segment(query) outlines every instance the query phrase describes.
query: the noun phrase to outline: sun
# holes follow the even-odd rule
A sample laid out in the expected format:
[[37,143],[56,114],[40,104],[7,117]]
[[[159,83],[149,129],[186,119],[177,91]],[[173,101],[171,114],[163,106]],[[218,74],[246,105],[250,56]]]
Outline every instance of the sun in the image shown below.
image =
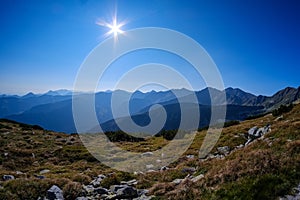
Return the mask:
[[120,23],[119,25],[116,20],[117,19],[114,19],[113,24],[107,24],[107,27],[111,29],[108,33],[109,34],[113,34],[115,38],[116,37],[118,37],[116,36],[120,33],[121,35],[124,31],[123,32],[120,28],[124,25]]
[[98,25],[106,27],[110,29],[105,35],[112,35],[112,33],[115,38],[119,35],[117,34],[123,34],[124,32],[125,31],[121,30],[121,27],[124,26],[125,23],[123,22],[119,23],[118,24],[117,19],[115,16],[112,21],[112,23],[108,23],[101,20],[99,20],[95,23]]

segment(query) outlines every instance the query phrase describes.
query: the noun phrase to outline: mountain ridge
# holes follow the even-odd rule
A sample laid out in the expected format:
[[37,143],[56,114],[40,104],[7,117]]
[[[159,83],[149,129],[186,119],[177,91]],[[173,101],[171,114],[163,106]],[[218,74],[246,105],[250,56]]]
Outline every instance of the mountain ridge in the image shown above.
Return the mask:
[[[72,96],[65,90],[60,90],[63,92],[48,91],[47,93],[37,95],[30,93],[21,97],[9,96],[0,96],[0,118],[5,118],[15,120],[23,123],[36,124],[50,130],[69,133],[76,132],[75,125],[73,121],[72,110]],[[108,122],[108,121],[122,117],[126,117],[125,113],[127,104],[123,99],[130,98],[129,105],[129,111],[131,116],[140,115],[148,115],[148,111],[151,106],[155,104],[160,104],[164,106],[175,105],[180,101],[184,103],[190,103],[190,97],[193,92],[184,88],[165,91],[153,91],[144,93],[140,91],[136,91],[132,93],[120,90],[113,91],[99,92],[95,93],[95,107],[98,119],[101,124]],[[285,88],[277,92],[273,96],[254,95],[237,88],[233,88],[229,87],[222,91],[212,88],[207,88],[195,92],[198,102],[191,102],[203,106],[214,104],[213,106],[224,105],[231,105],[228,110],[230,116],[234,116],[232,112],[237,112],[235,117],[226,120],[244,120],[249,115],[259,114],[267,112],[278,107],[282,104],[288,104],[300,98],[300,87],[296,88],[290,87]],[[117,116],[113,116],[110,104],[112,96],[117,97]],[[90,95],[86,93],[76,93],[76,98],[82,95]],[[236,109],[239,107],[248,110],[247,112]],[[213,100],[210,99],[209,93],[212,93]],[[173,115],[177,115],[175,111],[170,110]],[[226,94],[226,103],[222,99]],[[140,124],[146,124],[141,121]],[[178,98],[174,95],[177,94]]]

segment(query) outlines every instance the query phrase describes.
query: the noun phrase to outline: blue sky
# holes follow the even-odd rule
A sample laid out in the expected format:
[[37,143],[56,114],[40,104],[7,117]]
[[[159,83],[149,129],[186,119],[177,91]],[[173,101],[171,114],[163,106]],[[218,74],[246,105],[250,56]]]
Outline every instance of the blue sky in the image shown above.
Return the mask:
[[[77,72],[84,59],[95,46],[105,39],[104,34],[110,30],[106,27],[98,26],[95,22],[100,19],[110,22],[116,7],[119,21],[128,22],[121,29],[125,31],[131,29],[145,27],[162,27],[172,29],[183,33],[194,39],[206,49],[218,67],[226,87],[238,87],[246,91],[256,94],[271,95],[278,90],[289,86],[296,87],[300,86],[300,58],[300,37],[300,5],[299,1],[261,1],[257,0],[233,1],[166,1],[162,0],[152,1],[88,1],[22,1],[7,0],[1,1],[0,12],[0,81],[0,93],[7,93],[22,94],[32,91],[38,93],[53,89],[67,88],[72,89]],[[128,57],[126,61],[120,62],[103,81],[107,83],[112,80],[115,74],[121,74],[124,70],[121,65],[125,63],[129,66],[146,62],[152,62],[151,58],[156,58],[155,62],[160,62],[181,68],[188,74],[192,74],[185,65],[184,61],[163,53],[158,57],[159,52],[144,51]],[[199,89],[205,87],[202,80],[190,75],[191,80],[195,81]],[[99,88],[103,89],[110,89],[108,85]]]

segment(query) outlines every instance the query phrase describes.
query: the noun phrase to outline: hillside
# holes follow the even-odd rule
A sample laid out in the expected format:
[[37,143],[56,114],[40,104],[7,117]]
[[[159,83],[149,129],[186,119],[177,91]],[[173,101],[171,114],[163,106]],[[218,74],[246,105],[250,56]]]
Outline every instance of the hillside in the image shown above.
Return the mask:
[[[21,124],[6,120],[0,120],[0,174],[2,178],[0,182],[0,199],[37,199],[45,196],[52,185],[56,185],[61,188],[65,199],[74,199],[79,196],[88,196],[92,199],[102,198],[107,199],[116,199],[118,194],[113,192],[112,185],[124,184],[139,193],[132,193],[136,197],[140,195],[139,199],[146,199],[150,196],[155,199],[273,199],[293,192],[292,188],[300,184],[300,105],[295,105],[291,111],[279,117],[275,117],[270,114],[256,119],[244,121],[239,124],[224,128],[221,137],[211,153],[205,158],[196,158],[206,132],[205,130],[199,132],[188,150],[178,161],[159,171],[151,170],[146,173],[137,173],[133,174],[115,171],[103,165],[91,156],[80,141],[78,135],[69,135],[43,130],[39,127]],[[161,137],[153,137],[139,142],[118,142],[119,146],[130,151],[143,152],[152,151],[166,145],[169,141]],[[262,127],[267,124],[271,124],[271,130],[262,137],[253,141],[247,146],[242,145],[247,141],[244,135],[253,126]]]

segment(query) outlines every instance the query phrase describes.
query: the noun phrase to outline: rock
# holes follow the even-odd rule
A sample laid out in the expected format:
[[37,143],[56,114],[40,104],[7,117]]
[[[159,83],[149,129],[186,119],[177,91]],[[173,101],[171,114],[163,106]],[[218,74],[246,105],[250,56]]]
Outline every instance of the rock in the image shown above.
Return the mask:
[[256,126],[252,127],[252,128],[248,130],[248,135],[253,135],[253,137],[256,133],[258,129],[257,126]]
[[197,182],[201,179],[205,177],[203,176],[205,175],[201,174],[191,179],[191,181],[195,183],[196,182]]
[[144,157],[149,157],[153,156],[153,152],[145,152],[140,155]]
[[238,149],[240,149],[244,147],[244,146],[245,145],[241,144],[235,147]]
[[62,200],[64,199],[62,190],[58,187],[58,186],[54,185],[47,191],[47,198],[50,200]]
[[24,173],[20,171],[16,171],[17,176],[18,175],[20,175],[24,174]]
[[100,188],[96,188],[95,187],[94,192],[101,195],[104,194],[108,194],[109,191],[105,188],[104,188],[98,187]]
[[230,152],[230,148],[227,146],[223,146],[225,147],[219,147],[217,148],[218,152],[224,155],[228,155]]
[[121,185],[125,185],[132,186],[137,184],[138,183],[136,179],[132,179],[134,180],[126,181],[121,181]]
[[74,200],[88,200],[88,198],[86,197],[78,197]]
[[143,194],[144,195],[142,195],[138,197],[133,199],[134,200],[150,200],[154,198],[154,196],[147,196]]
[[113,193],[115,193],[120,189],[126,187],[126,185],[112,185],[109,190]]
[[159,159],[156,160],[157,163],[161,163],[162,161]]
[[190,159],[194,159],[194,155],[187,155],[186,158]]
[[137,198],[138,196],[137,190],[134,188],[130,186],[125,186],[125,187],[118,189],[116,194],[116,198],[120,198],[127,199]]
[[162,166],[164,167],[161,167],[160,171],[165,171],[169,169],[167,166]]
[[9,180],[13,180],[16,178],[12,175],[3,175],[3,180],[5,181]]
[[176,185],[180,184],[184,179],[176,179],[171,182],[174,183]]
[[300,183],[297,187],[293,188],[293,191],[294,195],[285,195],[285,196],[280,198],[280,200],[300,200]]
[[183,167],[182,172],[190,173],[194,173],[196,170],[196,168],[192,167],[186,167],[188,168],[184,168]]
[[278,117],[273,121],[278,121],[283,119],[283,115],[282,115]]
[[102,180],[106,178],[106,176],[102,174],[101,175],[97,175],[99,176],[90,183],[90,184],[94,186],[95,187],[99,187],[101,183]]
[[8,155],[7,151],[6,153],[5,151],[4,156],[7,157]]
[[50,170],[46,169],[42,170],[38,173],[41,174],[45,174],[50,172]]
[[155,166],[151,164],[145,166],[147,167],[145,168],[150,169],[154,167]]
[[39,179],[44,179],[46,177],[42,175],[35,175],[33,176]]
[[84,192],[85,190],[87,194],[90,195],[94,193],[95,188],[91,185],[83,185]]

